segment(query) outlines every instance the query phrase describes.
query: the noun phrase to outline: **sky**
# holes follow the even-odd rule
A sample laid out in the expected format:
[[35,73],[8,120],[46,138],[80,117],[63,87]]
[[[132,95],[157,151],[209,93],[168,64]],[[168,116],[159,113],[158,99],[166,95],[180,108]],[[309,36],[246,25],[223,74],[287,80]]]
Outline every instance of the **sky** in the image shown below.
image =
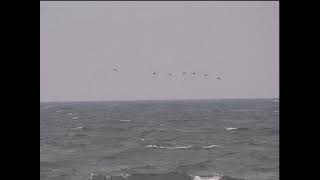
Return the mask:
[[[173,2],[165,1],[118,1],[92,2],[80,1],[76,2],[42,1],[40,5],[40,102],[61,101],[147,100],[176,99],[211,99],[234,98],[279,98],[279,2],[273,1],[257,1],[253,2],[239,1],[211,1],[177,1]],[[112,67],[119,70],[113,72]],[[208,73],[208,77],[204,77],[204,73]],[[196,71],[196,76],[190,73]],[[167,75],[172,72],[172,77]],[[186,76],[181,74],[187,72]]]

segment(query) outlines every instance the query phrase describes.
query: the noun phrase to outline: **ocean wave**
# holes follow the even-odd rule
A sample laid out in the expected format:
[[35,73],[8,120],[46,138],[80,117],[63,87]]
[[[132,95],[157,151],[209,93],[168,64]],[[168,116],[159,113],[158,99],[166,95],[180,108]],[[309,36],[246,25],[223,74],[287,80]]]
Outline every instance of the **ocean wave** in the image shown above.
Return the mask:
[[131,120],[120,120],[118,121],[125,122],[131,122]]
[[186,146],[181,146],[173,147],[159,146],[160,149],[187,149],[193,147],[190,145]]
[[79,117],[72,117],[72,119],[79,119]]
[[225,130],[237,130],[239,128],[228,127],[230,128],[225,128]]
[[246,180],[242,178],[235,178],[227,176],[216,174],[211,175],[207,176],[197,175],[189,175],[185,173],[173,172],[168,172],[170,173],[158,174],[129,174],[125,173],[117,176],[112,176],[99,174],[91,173],[89,180]]
[[182,164],[178,165],[175,169],[175,172],[181,172],[181,173],[200,170],[209,166],[209,164],[213,161],[211,160],[202,160],[204,161],[200,161],[191,163]]
[[70,129],[73,130],[83,130],[85,128],[81,126],[78,127],[72,128]]
[[167,149],[182,149],[197,148],[210,149],[215,147],[219,147],[221,145],[216,145],[202,146],[204,147],[198,146],[194,146],[190,145],[184,146],[166,146],[150,145],[148,145],[144,147],[151,148]]
[[205,146],[201,148],[208,149],[216,147],[219,147],[221,145],[208,145],[210,146]]
[[157,148],[159,146],[155,145],[148,145],[145,147],[150,148]]
[[218,175],[214,175],[212,176],[205,176],[203,177],[199,176],[195,176],[194,175],[193,180],[220,180],[221,178],[222,177]]
[[150,148],[154,148],[167,149],[187,149],[193,147],[191,145],[185,146],[177,146],[173,147],[175,146],[171,147],[163,146],[152,145],[148,145],[144,147]]

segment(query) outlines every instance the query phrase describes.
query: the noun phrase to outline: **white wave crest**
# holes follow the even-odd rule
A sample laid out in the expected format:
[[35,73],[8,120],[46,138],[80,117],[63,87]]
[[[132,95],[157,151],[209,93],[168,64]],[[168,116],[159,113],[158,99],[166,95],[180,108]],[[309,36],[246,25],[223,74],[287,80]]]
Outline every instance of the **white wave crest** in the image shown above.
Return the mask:
[[225,130],[235,130],[239,128],[228,127],[230,128],[225,128]]
[[72,119],[79,119],[79,117],[72,117]]
[[120,177],[126,178],[130,176],[130,174],[124,173],[120,175],[122,176]]
[[187,149],[193,147],[191,145],[185,146],[180,146],[172,147],[162,146],[152,145],[148,145],[144,147],[153,148],[168,149]]
[[118,121],[125,122],[131,122],[131,120],[120,120]]
[[202,148],[207,149],[208,149],[220,146],[221,145],[208,145],[210,146],[205,146]]
[[148,145],[145,147],[152,148],[157,148],[159,146],[155,145]]
[[219,175],[216,175],[212,176],[203,177],[199,176],[195,176],[194,175],[193,180],[217,180],[221,179],[221,176]]
[[73,128],[70,129],[72,130],[81,130],[85,127],[80,126],[79,127]]
[[91,179],[96,175],[93,173],[91,173],[89,179],[89,180],[93,180]]
[[159,146],[159,148],[164,149],[187,149],[193,147],[190,145],[186,146],[185,146],[171,147]]
[[89,179],[90,180],[105,179],[111,179],[111,176],[106,175],[106,176],[101,175],[93,173],[91,173]]

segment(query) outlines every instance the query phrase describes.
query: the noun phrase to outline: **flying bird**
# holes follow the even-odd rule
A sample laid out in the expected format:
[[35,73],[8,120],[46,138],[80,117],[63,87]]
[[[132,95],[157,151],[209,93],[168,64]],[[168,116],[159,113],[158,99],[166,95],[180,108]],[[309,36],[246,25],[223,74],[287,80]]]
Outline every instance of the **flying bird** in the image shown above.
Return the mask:
[[218,80],[221,80],[221,77],[217,77]]
[[118,72],[118,70],[116,68],[112,68],[112,70]]
[[197,73],[193,72],[192,74],[195,75]]
[[153,75],[156,75],[156,72],[153,72]]
[[208,74],[205,73],[204,76],[207,77],[208,77]]

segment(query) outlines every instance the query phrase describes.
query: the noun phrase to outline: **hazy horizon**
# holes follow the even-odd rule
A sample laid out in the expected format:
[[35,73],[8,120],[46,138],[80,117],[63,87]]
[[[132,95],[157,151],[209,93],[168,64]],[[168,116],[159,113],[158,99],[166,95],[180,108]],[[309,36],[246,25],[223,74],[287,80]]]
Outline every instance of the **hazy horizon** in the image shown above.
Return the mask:
[[274,98],[210,98],[196,99],[198,98],[190,99],[139,99],[121,100],[88,100],[84,101],[80,100],[72,101],[40,101],[40,103],[74,103],[80,102],[78,103],[85,102],[123,102],[140,101],[193,101],[210,100],[255,100],[272,99],[281,99],[278,97]]
[[[168,100],[234,99],[268,99],[279,98],[279,2],[275,1],[231,2],[211,2],[207,1],[199,2],[170,2],[166,1],[142,2],[137,1],[129,2],[49,2],[41,1],[40,8],[40,102],[73,102],[106,101]],[[182,72],[197,72],[197,77],[190,75],[182,76]],[[209,74],[207,78],[202,77],[204,73]],[[168,73],[173,73],[173,77],[168,77]],[[153,72],[160,73],[154,77]],[[223,77],[219,81],[216,77]],[[118,72],[111,70],[117,68]]]

